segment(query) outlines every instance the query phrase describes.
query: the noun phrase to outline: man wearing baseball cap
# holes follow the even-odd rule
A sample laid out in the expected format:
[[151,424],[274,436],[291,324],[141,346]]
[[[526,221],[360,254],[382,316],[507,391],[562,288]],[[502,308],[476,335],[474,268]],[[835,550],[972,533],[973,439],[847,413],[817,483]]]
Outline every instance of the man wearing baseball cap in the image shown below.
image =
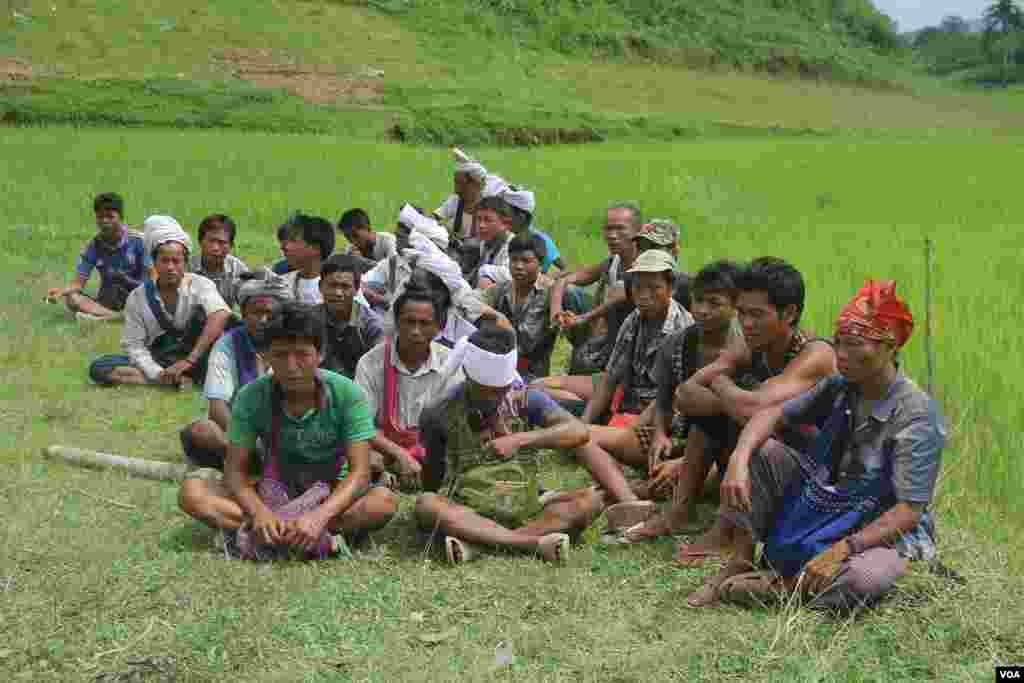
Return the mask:
[[[625,320],[620,329],[602,380],[585,408],[582,421],[591,426],[591,441],[577,450],[578,456],[613,500],[619,503],[633,503],[644,508],[648,515],[653,503],[638,501],[615,460],[597,443],[607,431],[630,426],[657,397],[658,385],[656,374],[658,353],[665,339],[670,335],[685,329],[694,323],[693,317],[671,297],[676,263],[670,254],[660,249],[651,249],[640,255],[627,272],[627,280],[636,308]],[[609,409],[613,416],[608,427],[594,425]],[[616,510],[630,518],[633,505],[619,505]],[[612,400],[621,386],[621,399]],[[615,519],[608,522],[616,527]]]

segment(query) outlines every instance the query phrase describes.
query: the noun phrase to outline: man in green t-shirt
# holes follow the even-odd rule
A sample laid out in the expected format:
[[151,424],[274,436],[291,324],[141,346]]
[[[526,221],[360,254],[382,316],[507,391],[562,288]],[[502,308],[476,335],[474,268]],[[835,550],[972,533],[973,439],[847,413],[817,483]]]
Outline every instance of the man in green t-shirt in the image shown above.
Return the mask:
[[[369,442],[375,435],[374,421],[362,390],[348,378],[318,368],[323,350],[324,321],[311,306],[287,303],[265,328],[266,358],[274,372],[246,385],[235,398],[228,435],[229,446],[225,468],[226,484],[248,519],[239,531],[237,541],[239,554],[246,559],[267,559],[287,554],[291,548],[301,549],[307,558],[322,558],[347,548],[347,542],[386,525],[396,511],[395,495],[383,487],[370,488]],[[262,481],[254,485],[248,476],[250,455],[260,440],[267,450]]]

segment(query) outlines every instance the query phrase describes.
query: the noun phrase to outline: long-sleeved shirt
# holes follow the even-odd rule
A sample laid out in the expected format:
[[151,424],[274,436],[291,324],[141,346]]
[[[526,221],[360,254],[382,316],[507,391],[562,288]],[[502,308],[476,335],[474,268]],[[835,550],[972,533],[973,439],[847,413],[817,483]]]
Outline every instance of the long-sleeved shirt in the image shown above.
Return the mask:
[[[130,293],[124,309],[125,321],[122,336],[122,347],[134,366],[141,370],[148,380],[156,381],[163,369],[153,358],[150,349],[153,342],[165,332],[147,303],[145,287],[138,287]],[[159,305],[178,330],[184,329],[198,308],[202,308],[208,317],[219,311],[230,311],[213,282],[205,277],[187,272],[179,285],[176,311],[168,311],[162,300],[158,297]]]

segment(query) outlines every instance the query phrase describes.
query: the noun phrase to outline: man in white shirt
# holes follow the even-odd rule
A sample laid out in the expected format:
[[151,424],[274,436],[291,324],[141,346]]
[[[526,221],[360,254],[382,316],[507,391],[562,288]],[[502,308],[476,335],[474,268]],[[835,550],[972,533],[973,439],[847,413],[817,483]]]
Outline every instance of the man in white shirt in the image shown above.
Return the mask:
[[418,430],[420,413],[434,398],[461,381],[461,372],[448,375],[442,371],[449,354],[449,348],[433,340],[439,333],[444,312],[443,304],[434,291],[419,286],[419,280],[414,278],[395,303],[396,335],[388,337],[361,358],[357,366],[355,381],[364,391],[377,427],[377,434],[371,441],[371,447],[380,454],[384,463],[398,471],[405,489],[417,486],[424,451],[419,441]]
[[283,232],[282,249],[289,264],[295,266],[295,270],[285,275],[292,287],[294,298],[297,302],[314,305],[323,303],[320,287],[321,263],[334,253],[335,239],[334,227],[326,220],[317,216],[311,216],[299,213],[294,215],[286,224]]
[[205,378],[207,356],[210,349],[223,332],[231,312],[211,280],[185,271],[192,245],[191,240],[174,219],[168,216],[152,216],[144,222],[144,240],[147,253],[151,254],[157,277],[132,291],[125,305],[125,323],[121,341],[126,355],[103,356],[90,366],[90,376],[100,384],[160,385],[187,388]]

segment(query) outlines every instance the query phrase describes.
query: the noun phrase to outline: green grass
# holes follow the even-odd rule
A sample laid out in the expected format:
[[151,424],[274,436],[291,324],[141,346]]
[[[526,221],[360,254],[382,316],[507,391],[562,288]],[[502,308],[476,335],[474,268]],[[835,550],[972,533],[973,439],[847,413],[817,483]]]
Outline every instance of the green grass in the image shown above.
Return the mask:
[[[277,132],[327,132],[347,137],[381,140],[398,124],[406,141],[435,144],[517,144],[593,140],[668,140],[772,134],[799,135],[857,131],[874,136],[919,137],[931,130],[1020,131],[1019,96],[958,91],[935,80],[916,77],[893,61],[895,88],[867,89],[821,79],[765,78],[735,62],[701,62],[650,55],[555,49],[518,15],[463,9],[443,20],[451,5],[407,4],[397,16],[346,3],[225,0],[213,5],[194,0],[130,2],[16,0],[20,20],[5,16],[0,33],[0,58],[18,58],[35,69],[33,81],[0,81],[0,120],[23,124],[67,123],[84,126],[107,125],[255,129]],[[276,65],[318,65],[341,78],[356,78],[368,68],[384,71],[379,99],[315,105],[278,89],[261,90],[240,78],[225,55],[233,50],[265,50]],[[737,16],[722,8],[733,3],[721,0],[701,11],[701,21],[721,18],[710,35],[733,35]],[[797,49],[783,34],[761,36],[756,52]],[[468,23],[451,19],[469,11],[476,17]],[[552,19],[543,30],[555,31],[559,23]],[[743,25],[752,30],[760,24],[752,19]]]
[[[173,656],[180,680],[541,680],[560,681],[725,680],[830,681],[991,680],[993,664],[1019,660],[1024,644],[1021,562],[1022,409],[1016,393],[1024,351],[1014,324],[1020,318],[1019,219],[1024,203],[1015,185],[1024,147],[1018,138],[940,136],[928,141],[822,139],[701,141],[671,145],[608,145],[522,151],[475,149],[492,169],[538,190],[539,218],[575,265],[599,257],[602,207],[613,199],[640,198],[648,216],[672,216],[684,225],[683,264],[692,271],[712,258],[782,254],[803,270],[808,286],[807,324],[826,333],[837,310],[867,276],[894,277],[919,318],[918,332],[904,355],[907,372],[923,379],[923,238],[936,241],[935,338],[939,387],[952,433],[937,502],[943,559],[970,579],[959,589],[918,570],[884,608],[851,622],[800,611],[722,609],[694,615],[681,604],[705,574],[671,567],[672,544],[608,549],[595,544],[595,528],[565,568],[553,569],[529,558],[495,557],[455,570],[427,560],[413,540],[409,498],[399,519],[377,537],[379,548],[361,561],[267,567],[225,562],[211,550],[211,534],[176,511],[175,487],[52,464],[39,458],[40,448],[57,443],[170,461],[181,458],[175,430],[204,411],[198,395],[92,387],[85,377],[89,359],[118,349],[118,327],[81,331],[60,308],[40,303],[45,289],[66,280],[80,246],[93,234],[90,199],[97,191],[122,191],[131,223],[163,211],[194,227],[207,212],[228,212],[240,225],[237,252],[253,266],[275,258],[274,226],[295,208],[336,218],[345,207],[365,206],[379,226],[389,226],[404,200],[435,207],[449,190],[450,159],[441,150],[351,142],[323,136],[157,131],[87,131],[59,128],[0,130],[1,248],[6,258],[0,277],[0,430],[7,438],[0,442],[0,624],[0,672],[5,680],[93,680],[102,673],[128,674],[138,658]],[[579,469],[556,457],[543,474],[547,485],[576,486],[589,480]],[[519,659],[510,671],[491,673],[496,644],[511,639]]]

